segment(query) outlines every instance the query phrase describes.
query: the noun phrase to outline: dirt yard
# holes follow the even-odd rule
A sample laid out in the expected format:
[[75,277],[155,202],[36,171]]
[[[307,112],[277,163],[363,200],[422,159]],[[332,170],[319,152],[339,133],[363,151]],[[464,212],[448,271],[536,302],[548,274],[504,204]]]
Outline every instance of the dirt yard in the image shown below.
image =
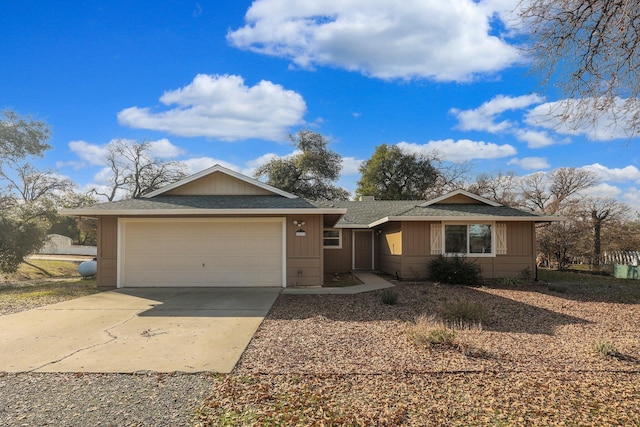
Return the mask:
[[425,283],[397,283],[398,301],[393,305],[384,304],[380,294],[299,296],[282,294],[258,331],[233,374],[216,379],[212,393],[199,412],[201,425],[604,425],[640,425],[640,283],[566,273],[561,280],[524,285],[492,286],[476,288]]

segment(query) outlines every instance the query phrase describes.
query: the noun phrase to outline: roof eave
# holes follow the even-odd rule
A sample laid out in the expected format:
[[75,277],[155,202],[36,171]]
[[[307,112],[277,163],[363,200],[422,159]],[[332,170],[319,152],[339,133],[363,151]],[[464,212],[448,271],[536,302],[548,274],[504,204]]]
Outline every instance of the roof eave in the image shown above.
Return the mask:
[[471,216],[391,216],[385,217],[371,223],[368,225],[369,229],[388,222],[404,221],[408,221],[412,222],[417,221],[427,221],[432,222],[453,221],[463,222],[476,221],[491,221],[514,222],[520,221],[541,222],[554,222],[567,220],[563,217],[553,216],[506,216],[484,215],[475,215]]
[[367,224],[354,224],[345,223],[341,224],[337,224],[332,228],[341,229],[367,229],[372,228]]
[[64,209],[59,212],[61,215],[82,216],[163,216],[190,215],[276,215],[299,214],[331,214],[344,215],[347,210],[340,208],[284,208],[262,209],[204,209],[200,208],[184,209],[137,209],[99,210],[87,208],[88,209]]

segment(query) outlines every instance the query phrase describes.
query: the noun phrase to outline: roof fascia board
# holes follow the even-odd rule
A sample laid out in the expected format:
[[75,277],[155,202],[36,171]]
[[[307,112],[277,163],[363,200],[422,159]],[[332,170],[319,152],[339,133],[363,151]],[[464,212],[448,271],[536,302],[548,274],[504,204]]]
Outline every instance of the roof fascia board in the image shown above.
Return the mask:
[[218,164],[217,164],[209,168],[189,176],[159,189],[144,195],[140,197],[149,198],[157,196],[208,175],[217,172],[223,173],[250,184],[271,192],[291,199],[298,198],[297,196],[274,187],[224,167]]
[[136,216],[185,215],[278,215],[289,214],[293,215],[298,214],[335,214],[344,215],[348,209],[338,208],[328,208],[324,209],[312,208],[282,209],[177,209],[133,209],[129,210],[125,209],[117,210],[93,210],[89,208],[85,209],[63,209],[58,212],[62,215],[89,216]]
[[388,222],[407,221],[427,221],[431,222],[454,221],[460,222],[479,221],[489,221],[512,222],[524,221],[541,222],[555,222],[567,220],[565,217],[551,216],[462,216],[423,216],[421,217],[391,216],[383,218],[371,223],[368,227],[371,228]]
[[436,198],[419,205],[421,207],[426,207],[455,196],[458,195],[462,195],[491,206],[497,207],[502,206],[501,204],[469,192],[461,189],[458,189]]

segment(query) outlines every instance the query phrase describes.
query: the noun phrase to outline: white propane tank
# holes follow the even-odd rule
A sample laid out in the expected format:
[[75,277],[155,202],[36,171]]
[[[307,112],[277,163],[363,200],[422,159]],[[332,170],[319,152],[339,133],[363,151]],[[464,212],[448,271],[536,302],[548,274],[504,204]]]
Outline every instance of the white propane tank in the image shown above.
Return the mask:
[[79,264],[78,269],[79,274],[83,277],[87,277],[96,275],[97,269],[97,261],[94,257],[94,259],[90,261],[85,261]]

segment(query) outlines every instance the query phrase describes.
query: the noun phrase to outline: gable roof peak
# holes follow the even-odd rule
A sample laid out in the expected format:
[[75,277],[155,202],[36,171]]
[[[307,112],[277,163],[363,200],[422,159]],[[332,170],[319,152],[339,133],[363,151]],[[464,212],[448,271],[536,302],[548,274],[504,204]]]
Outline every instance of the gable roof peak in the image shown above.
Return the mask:
[[460,195],[470,198],[480,203],[495,207],[504,206],[501,204],[496,202],[465,190],[459,189],[445,194],[441,196],[423,203],[418,206],[425,207],[446,201],[446,200],[454,197]]
[[161,195],[172,190],[214,173],[222,173],[249,184],[278,195],[291,199],[298,198],[298,196],[269,185],[258,180],[247,176],[217,164],[216,165],[186,177],[180,180],[142,196],[140,197],[149,198]]

